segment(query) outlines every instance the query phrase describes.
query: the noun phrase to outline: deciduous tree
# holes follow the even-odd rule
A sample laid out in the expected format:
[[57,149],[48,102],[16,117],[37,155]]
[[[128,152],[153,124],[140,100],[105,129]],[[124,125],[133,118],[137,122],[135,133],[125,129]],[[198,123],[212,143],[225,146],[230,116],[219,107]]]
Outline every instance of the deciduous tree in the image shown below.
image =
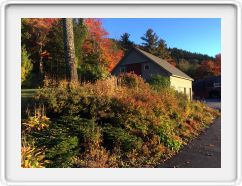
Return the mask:
[[43,58],[46,54],[46,51],[43,51],[43,49],[47,41],[47,36],[50,30],[55,23],[59,19],[47,18],[28,18],[23,20],[25,23],[29,25],[31,29],[29,31],[31,32],[29,33],[31,36],[32,34],[35,39],[35,43],[37,47],[37,53],[38,57],[37,66],[39,74],[39,79],[40,83],[41,83],[44,77],[44,71]]
[[115,65],[119,62],[123,55],[123,51],[119,49],[115,43],[110,39],[108,37],[108,32],[102,27],[102,23],[100,19],[85,19],[84,22],[87,27],[88,33],[88,35],[86,41],[84,42],[83,49],[84,50],[86,59],[95,57],[96,63],[98,65],[100,65],[104,67],[109,71],[111,71]]
[[29,56],[26,50],[25,46],[22,46],[21,53],[21,83],[22,83],[27,79],[30,74],[33,67],[33,66],[30,59],[29,60]]

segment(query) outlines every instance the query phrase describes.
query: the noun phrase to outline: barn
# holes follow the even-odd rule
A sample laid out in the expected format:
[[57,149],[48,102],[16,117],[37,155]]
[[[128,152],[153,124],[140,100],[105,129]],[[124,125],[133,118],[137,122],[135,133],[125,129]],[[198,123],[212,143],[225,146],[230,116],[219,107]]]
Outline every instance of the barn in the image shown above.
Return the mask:
[[174,88],[174,89],[187,95],[189,99],[192,99],[192,85],[193,79],[183,72],[172,65],[166,61],[151,54],[140,49],[136,47],[133,47],[120,61],[114,68],[111,73],[116,76],[117,76],[121,73],[130,72],[132,72],[143,77],[146,81],[150,78],[155,75],[162,75],[170,78],[170,86]]

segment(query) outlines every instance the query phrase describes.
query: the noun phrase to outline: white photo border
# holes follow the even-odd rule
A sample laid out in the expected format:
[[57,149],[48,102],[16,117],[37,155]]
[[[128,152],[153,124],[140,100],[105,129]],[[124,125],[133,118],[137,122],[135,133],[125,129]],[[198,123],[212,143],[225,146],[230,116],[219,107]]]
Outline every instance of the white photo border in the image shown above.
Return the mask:
[[[241,160],[242,156],[241,151],[241,142],[242,138],[241,127],[241,92],[241,77],[242,79],[241,72],[242,68],[241,61],[241,20],[241,2],[236,0],[226,1],[215,0],[209,1],[185,1],[181,0],[177,1],[169,0],[171,1],[150,1],[146,0],[134,1],[135,0],[128,1],[124,0],[113,1],[72,1],[41,1],[8,1],[3,3],[1,7],[1,64],[0,68],[1,92],[1,116],[0,114],[1,122],[1,160],[0,164],[1,182],[4,185],[71,185],[229,185],[237,185],[241,183]],[[134,5],[132,4],[143,5],[210,5],[232,5],[236,7],[237,13],[236,17],[237,21],[236,25],[237,29],[236,37],[237,39],[236,47],[237,75],[237,91],[236,98],[237,102],[236,109],[236,117],[237,123],[236,127],[237,131],[236,150],[237,150],[236,159],[236,179],[230,182],[176,182],[172,181],[160,182],[143,182],[137,181],[133,182],[127,181],[120,182],[112,181],[100,181],[96,182],[91,180],[82,182],[78,181],[70,182],[60,182],[56,181],[50,182],[32,182],[26,181],[18,182],[10,181],[6,179],[6,158],[7,160],[6,147],[7,142],[6,139],[6,101],[5,101],[7,93],[6,92],[6,66],[5,62],[7,53],[5,49],[6,43],[5,37],[6,33],[5,27],[7,23],[6,22],[6,8],[10,5]]]

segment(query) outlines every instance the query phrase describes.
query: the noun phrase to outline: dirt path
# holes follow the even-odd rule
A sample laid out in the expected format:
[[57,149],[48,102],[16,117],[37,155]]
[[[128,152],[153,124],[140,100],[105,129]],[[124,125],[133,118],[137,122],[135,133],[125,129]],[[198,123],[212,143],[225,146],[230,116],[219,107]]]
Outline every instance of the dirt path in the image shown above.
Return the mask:
[[196,138],[175,156],[167,161],[159,167],[162,168],[220,168],[221,166],[221,119],[219,116],[219,118],[215,120],[214,124],[209,127],[211,128],[206,129],[206,131]]

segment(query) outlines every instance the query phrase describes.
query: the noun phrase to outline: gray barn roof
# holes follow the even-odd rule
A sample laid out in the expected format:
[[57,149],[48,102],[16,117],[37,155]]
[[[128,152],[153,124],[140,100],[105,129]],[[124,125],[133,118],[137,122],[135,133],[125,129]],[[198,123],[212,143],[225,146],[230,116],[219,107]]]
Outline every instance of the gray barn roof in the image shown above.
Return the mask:
[[134,47],[134,49],[141,53],[141,54],[145,56],[155,63],[157,64],[170,73],[175,76],[176,76],[187,79],[193,80],[192,78],[183,72],[166,61],[149,53],[142,50],[138,48]]

